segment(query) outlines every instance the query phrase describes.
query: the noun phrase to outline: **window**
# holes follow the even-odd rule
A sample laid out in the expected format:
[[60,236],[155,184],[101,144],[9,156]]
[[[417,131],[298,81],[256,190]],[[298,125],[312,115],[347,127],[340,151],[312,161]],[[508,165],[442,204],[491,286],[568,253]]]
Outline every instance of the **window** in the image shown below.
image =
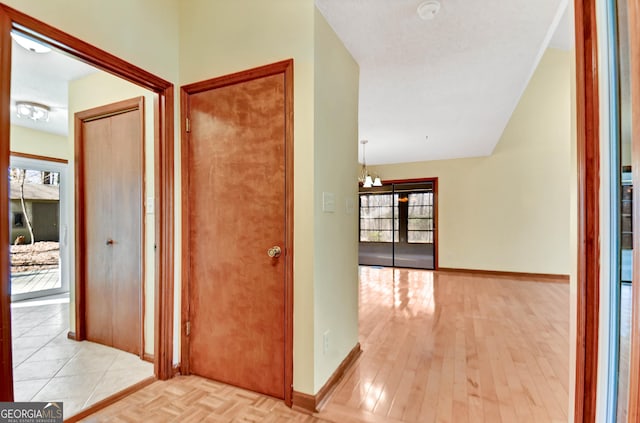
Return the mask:
[[14,212],[13,215],[13,226],[16,227],[24,227],[24,216],[22,212]]
[[397,195],[390,194],[364,194],[360,195],[360,242],[393,242],[394,239],[398,239],[398,217]]
[[425,192],[421,193],[408,193],[408,210],[407,239],[408,243],[433,243],[433,231],[434,227],[433,212],[433,192]]

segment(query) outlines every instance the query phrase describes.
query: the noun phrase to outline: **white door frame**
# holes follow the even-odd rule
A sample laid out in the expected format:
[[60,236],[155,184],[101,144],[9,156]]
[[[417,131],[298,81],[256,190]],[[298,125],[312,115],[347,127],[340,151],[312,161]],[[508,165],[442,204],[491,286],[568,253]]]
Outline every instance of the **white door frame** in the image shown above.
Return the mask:
[[31,293],[16,294],[11,296],[11,302],[69,292],[69,239],[70,209],[71,199],[69,196],[73,191],[68,188],[73,183],[68,178],[68,163],[63,163],[22,157],[10,156],[10,167],[19,168],[32,170],[58,172],[60,175],[59,229],[60,233],[59,241],[60,249],[60,267],[61,287],[57,288],[38,291]]

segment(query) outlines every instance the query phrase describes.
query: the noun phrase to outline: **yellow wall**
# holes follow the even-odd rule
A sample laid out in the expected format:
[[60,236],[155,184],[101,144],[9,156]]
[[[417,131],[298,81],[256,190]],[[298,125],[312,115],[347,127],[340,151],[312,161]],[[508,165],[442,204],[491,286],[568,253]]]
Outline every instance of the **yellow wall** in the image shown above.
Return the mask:
[[10,130],[10,143],[12,152],[16,152],[43,156],[69,160],[72,156],[68,148],[67,138],[62,136],[39,131],[15,125],[11,125]]
[[313,297],[314,223],[314,152],[313,45],[314,5],[313,0],[272,0],[268,1],[244,0],[185,0],[180,2],[180,84],[186,84],[291,58],[294,59],[294,223],[294,389],[307,393],[314,393],[314,301]]
[[[314,355],[315,360],[314,394],[320,389],[358,341],[358,258],[357,254],[358,244],[357,177],[358,109],[359,67],[317,8],[315,12],[314,67],[314,190],[315,194],[314,221],[314,314],[315,318]],[[326,191],[335,195],[335,212],[322,212],[323,195]],[[328,350],[323,348],[323,335],[328,332]]]
[[570,195],[571,115],[570,94],[572,53],[549,48],[543,57],[492,155],[488,157],[437,161],[372,167],[371,171],[387,179],[438,177],[438,197],[439,267],[558,274],[569,274],[571,269],[570,252],[570,216],[569,201]]
[[[145,198],[154,197],[154,114],[153,105],[155,95],[148,91],[128,82],[103,72],[99,72],[69,83],[69,132],[68,145],[71,152],[74,148],[74,113],[128,99],[144,96],[145,120]],[[154,214],[145,212],[145,287],[145,310],[144,323],[145,343],[144,352],[152,355],[154,351],[154,268],[155,264],[154,255]],[[70,328],[75,327],[75,277],[74,273],[70,271]],[[75,245],[75,237],[73,229],[70,233],[70,251],[74,251]],[[74,161],[70,160],[70,181],[74,181]],[[72,215],[70,222],[74,221],[74,208],[70,207]],[[71,258],[71,269],[75,268],[75,261]],[[69,185],[68,189],[73,192],[74,187]]]

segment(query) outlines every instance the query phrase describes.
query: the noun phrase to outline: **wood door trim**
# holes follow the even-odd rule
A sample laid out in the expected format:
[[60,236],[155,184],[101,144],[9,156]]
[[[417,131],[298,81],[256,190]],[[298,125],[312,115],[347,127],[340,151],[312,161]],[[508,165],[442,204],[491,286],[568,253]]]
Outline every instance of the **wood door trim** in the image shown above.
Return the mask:
[[[154,108],[156,121],[155,150],[156,223],[155,228],[156,249],[155,302],[155,322],[154,371],[158,379],[164,380],[173,377],[173,321],[174,249],[174,95],[173,84],[111,54],[32,17],[0,3],[0,166],[9,167],[11,56],[11,30],[17,28],[48,43],[61,51],[109,73],[156,93]],[[0,330],[2,338],[0,344],[0,379],[4,381],[0,386],[0,401],[13,401],[13,374],[11,358],[10,281],[8,272],[0,272]],[[8,182],[5,177],[0,179],[0,218],[8,222]],[[0,269],[8,269],[9,245],[0,242]],[[0,239],[9,240],[9,228],[0,224]]]
[[87,232],[85,203],[86,183],[84,153],[84,142],[82,126],[86,123],[99,119],[133,111],[139,111],[139,115],[141,155],[141,196],[140,200],[141,208],[141,226],[139,235],[141,242],[141,265],[140,310],[140,350],[138,354],[140,358],[144,358],[144,332],[145,258],[146,254],[145,245],[145,213],[144,209],[145,183],[145,163],[144,96],[124,100],[75,113],[74,118],[75,131],[74,144],[75,176],[75,218],[76,222],[75,241],[75,263],[76,267],[75,290],[76,328],[75,326],[76,341],[86,340],[86,270],[87,251],[86,236]]
[[577,149],[578,153],[578,264],[577,289],[577,322],[575,400],[575,422],[594,422],[596,417],[596,405],[598,350],[599,290],[600,285],[599,274],[600,270],[599,217],[600,154],[599,149],[599,105],[598,94],[596,6],[595,0],[575,1],[576,63]]
[[[4,240],[0,245],[0,297],[0,331],[2,337],[0,343],[0,381],[0,402],[13,401],[13,380],[12,353],[10,280],[9,245],[6,241],[10,239],[9,225],[3,224],[0,228],[0,239]],[[0,147],[0,168],[8,169],[10,162],[9,158],[10,142],[10,94],[11,72],[11,39],[9,34],[12,26],[11,20],[7,14],[0,12]],[[9,193],[9,185],[8,178],[4,177],[0,179],[0,221],[9,223],[9,207],[8,203]]]
[[51,162],[63,164],[68,164],[68,160],[59,158],[38,155],[18,152],[10,151],[10,157],[16,157],[29,159],[42,161]]
[[[292,406],[293,384],[293,243],[294,230],[293,217],[294,213],[293,186],[294,157],[293,152],[293,59],[287,60],[187,85],[181,87],[181,135],[182,169],[188,169],[189,160],[188,151],[188,142],[189,136],[187,131],[186,122],[189,115],[189,96],[196,93],[278,74],[284,74],[285,82],[285,234],[286,247],[284,256],[286,260],[285,267],[285,378],[284,401],[288,406]],[[189,296],[190,270],[188,265],[190,256],[189,237],[189,201],[182,201],[182,283],[181,342],[181,373],[186,375],[190,373],[189,352],[189,339],[186,335],[186,324],[189,319]],[[189,174],[185,170],[182,174],[182,192],[186,193],[189,186]]]
[[[632,175],[634,188],[633,193],[633,201],[636,205],[633,209],[633,263],[640,263],[640,206],[640,143],[640,44],[639,40],[640,34],[640,0],[630,0],[628,3],[630,55],[631,70],[632,126]],[[637,422],[640,418],[640,294],[638,272],[634,270],[632,284],[637,289],[632,289],[632,312],[630,348],[630,376],[628,394],[628,422]]]

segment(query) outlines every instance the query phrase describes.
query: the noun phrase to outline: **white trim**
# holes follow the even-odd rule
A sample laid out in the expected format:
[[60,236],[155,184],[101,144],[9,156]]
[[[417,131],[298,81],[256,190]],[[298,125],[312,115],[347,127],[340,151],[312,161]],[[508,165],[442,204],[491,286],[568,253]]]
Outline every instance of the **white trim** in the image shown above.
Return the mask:
[[73,203],[73,199],[71,195],[73,192],[73,181],[69,180],[68,164],[37,159],[11,156],[10,161],[11,167],[42,171],[50,171],[60,173],[60,207],[59,214],[60,222],[59,226],[60,230],[60,258],[61,288],[58,288],[50,290],[38,291],[36,296],[31,293],[12,295],[12,301],[18,301],[30,298],[69,292],[70,250],[69,245],[69,234],[73,232],[70,223],[70,207]]

